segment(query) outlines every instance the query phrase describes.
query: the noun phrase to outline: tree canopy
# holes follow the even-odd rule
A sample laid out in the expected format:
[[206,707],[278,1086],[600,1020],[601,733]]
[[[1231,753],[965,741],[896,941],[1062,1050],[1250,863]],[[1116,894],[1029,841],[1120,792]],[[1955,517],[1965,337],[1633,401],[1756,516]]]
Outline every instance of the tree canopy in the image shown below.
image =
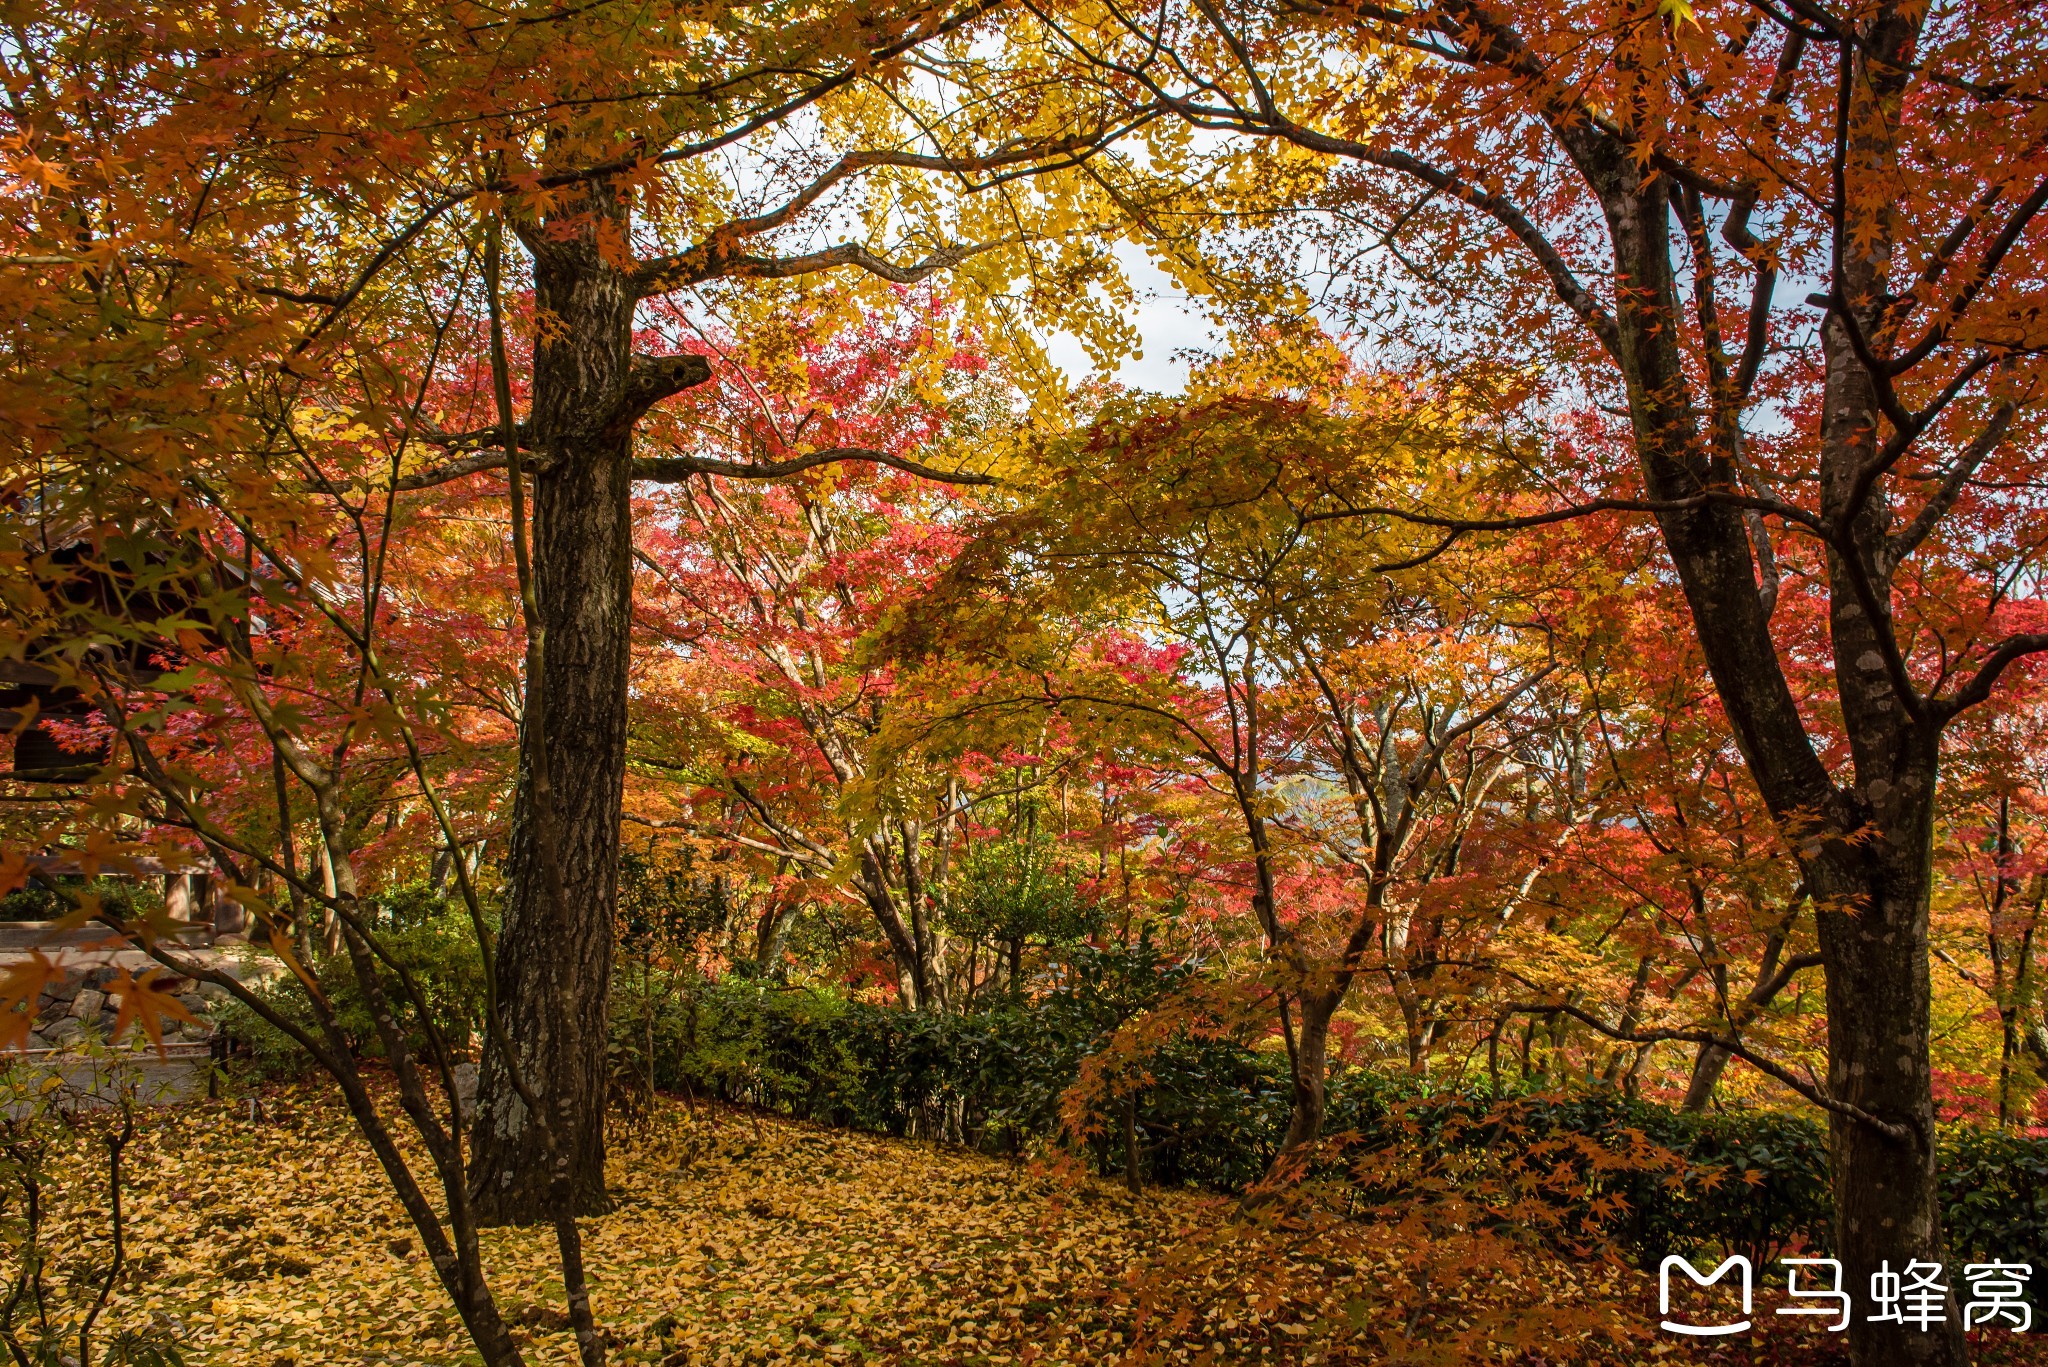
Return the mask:
[[[2026,1135],[2044,1123],[2044,774],[2048,54],[2025,6],[1560,0],[1508,13],[1480,3],[475,4],[23,2],[0,34],[0,690],[0,893],[59,938],[89,927],[123,949],[113,1030],[164,1044],[200,982],[332,1078],[484,1362],[524,1360],[483,1254],[490,1224],[547,1224],[581,1361],[604,1361],[580,1231],[608,1210],[607,1136],[698,1043],[698,993],[761,984],[899,1018],[904,1060],[1028,1018],[1060,1075],[1005,1111],[1008,1143],[1090,1153],[1133,1185],[1215,1115],[1143,1112],[1186,1068],[1222,1095],[1270,1062],[1283,1108],[1261,1190],[1313,1191],[1354,1134],[1353,1078],[1398,1077],[1421,1093],[1591,1095],[1679,1111],[1808,1114],[1828,1125],[1829,1247],[1849,1288],[1958,1246],[1940,1184],[1948,1124]],[[1142,347],[1139,280],[1155,275],[1220,338],[1167,393],[1116,378]],[[48,937],[5,968],[0,1043],[43,1050],[68,962]],[[1845,1338],[1859,1364],[1968,1362],[1962,1315],[1929,1330],[1858,1317]],[[960,1088],[917,1109],[916,1133],[994,1144]],[[194,955],[193,920],[248,942],[269,986]],[[687,1042],[658,1045],[659,993],[689,1001]]]

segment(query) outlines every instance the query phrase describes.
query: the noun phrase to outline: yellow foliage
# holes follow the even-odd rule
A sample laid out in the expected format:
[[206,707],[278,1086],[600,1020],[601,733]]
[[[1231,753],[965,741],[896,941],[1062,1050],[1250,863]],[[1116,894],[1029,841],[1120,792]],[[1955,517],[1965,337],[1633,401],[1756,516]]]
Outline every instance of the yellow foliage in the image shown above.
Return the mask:
[[[701,1366],[742,1362],[1013,1363],[1360,1361],[1365,1346],[1414,1336],[1414,1308],[1386,1302],[1389,1289],[1428,1277],[1390,1225],[1382,1239],[1352,1228],[1342,1262],[1228,1199],[1176,1191],[1132,1196],[1118,1186],[916,1141],[889,1139],[714,1108],[665,1104],[611,1158],[612,1213],[583,1224],[597,1320],[612,1339],[612,1362]],[[109,1329],[152,1325],[174,1332],[189,1362],[215,1367],[300,1367],[376,1360],[438,1366],[474,1360],[460,1326],[389,1187],[330,1090],[304,1086],[265,1097],[254,1120],[244,1099],[143,1114],[129,1153],[127,1248],[132,1270],[102,1320]],[[1555,1311],[1585,1324],[1629,1319],[1627,1276],[1597,1260],[1574,1263],[1536,1251],[1542,1285],[1500,1279],[1454,1291],[1442,1305],[1468,1327],[1511,1309],[1502,1326]],[[531,1363],[573,1364],[551,1230],[486,1230],[484,1256],[494,1292]],[[103,1265],[107,1252],[103,1179],[82,1133],[53,1159],[51,1279]]]

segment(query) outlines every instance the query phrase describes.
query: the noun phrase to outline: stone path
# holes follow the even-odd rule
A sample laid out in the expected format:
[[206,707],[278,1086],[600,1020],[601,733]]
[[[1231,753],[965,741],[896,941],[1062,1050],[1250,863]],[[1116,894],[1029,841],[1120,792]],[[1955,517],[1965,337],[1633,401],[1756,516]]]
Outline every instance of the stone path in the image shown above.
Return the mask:
[[[110,943],[106,930],[93,928],[56,933],[42,923],[0,924],[0,974],[38,952],[55,961],[62,972],[41,995],[25,1048],[0,1057],[0,1115],[17,1116],[38,1105],[81,1110],[115,1105],[125,1093],[138,1105],[176,1104],[208,1093],[214,1030],[211,1018],[223,995],[220,988],[177,977],[141,950]],[[109,1048],[121,1005],[120,982],[144,979],[153,969],[156,981],[196,1022],[165,1021],[163,1052],[133,1038]],[[246,946],[216,945],[198,929],[178,952],[186,961],[246,983],[267,980],[285,971],[275,960],[249,952]]]

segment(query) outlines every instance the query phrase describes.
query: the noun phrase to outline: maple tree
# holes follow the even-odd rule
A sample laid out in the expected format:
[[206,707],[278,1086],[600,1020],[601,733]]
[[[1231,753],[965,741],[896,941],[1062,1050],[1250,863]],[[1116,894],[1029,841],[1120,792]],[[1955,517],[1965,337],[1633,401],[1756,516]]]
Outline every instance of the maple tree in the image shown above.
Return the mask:
[[[631,753],[635,763],[697,787],[678,796],[687,810],[675,823],[771,860],[776,871],[830,888],[841,872],[884,936],[906,1005],[942,1007],[948,990],[939,914],[953,829],[967,813],[962,784],[906,771],[877,775],[871,753],[897,685],[885,663],[864,658],[859,643],[891,602],[915,591],[951,557],[959,538],[944,526],[956,490],[886,466],[825,468],[785,483],[750,487],[710,473],[642,497],[636,553],[647,573],[638,598],[649,659],[640,672],[643,691],[673,696],[677,715],[666,725],[650,714]],[[816,323],[788,327],[794,365],[748,367],[735,340],[706,334],[730,381],[663,415],[678,445],[694,429],[694,448],[738,465],[748,452],[787,445],[796,431],[828,450],[869,449],[916,469],[916,456],[940,440],[971,441],[975,425],[1008,415],[1004,388],[976,401],[976,377],[988,363],[940,300],[912,297],[895,327],[874,316],[853,332],[819,336]]]
[[[1413,272],[1393,333],[1442,351],[1452,322],[1479,347],[1563,364],[1626,417],[1627,467],[1608,491],[1655,517],[1740,754],[1816,899],[1825,978],[1840,1250],[1852,1283],[1889,1260],[1939,1257],[1929,1040],[1928,903],[1942,735],[2048,645],[2035,602],[2007,592],[2038,553],[2023,528],[2034,502],[1992,492],[2035,487],[2040,451],[2027,419],[2040,401],[2041,175],[2039,34],[2013,9],[1908,5],[1556,5],[1510,13],[1462,1],[1408,6],[1171,6],[1070,16],[1065,32],[1083,67],[1137,104],[1165,104],[1194,126],[1245,133],[1333,161],[1328,200],[1342,226],[1371,223],[1389,248],[1369,270]],[[1820,597],[1833,676],[1821,720],[1791,685],[1778,540],[1797,544],[1800,591]],[[1923,1336],[1860,1321],[1849,1332],[1859,1362],[1965,1360],[1960,1324]],[[1500,523],[1447,504],[1422,513],[1448,529]],[[1891,1044],[1905,1021],[1912,1049]]]
[[[934,484],[920,456],[1007,440],[1018,394],[946,298],[921,292],[848,332],[830,331],[828,300],[791,314],[772,343],[702,329],[699,342],[726,381],[663,413],[664,438],[732,462],[804,431],[827,449],[865,448],[894,463],[830,468],[767,486],[710,473],[643,495],[638,509],[639,629],[635,674],[641,705],[628,756],[637,773],[628,820],[730,857],[779,890],[765,898],[752,944],[758,969],[777,973],[791,918],[819,902],[859,906],[878,935],[896,999],[915,1010],[943,1010],[992,984],[1000,965],[981,961],[984,940],[1002,943],[1008,992],[1023,989],[1026,940],[1072,937],[1091,920],[1075,838],[1112,799],[1110,784],[1057,728],[978,736],[967,750],[934,747],[918,730],[932,709],[922,681],[870,645],[891,610],[926,591],[964,545],[966,519],[994,476],[961,472]],[[1096,841],[1096,881],[1107,875],[1108,843]]]
[[2037,950],[2048,883],[2039,864],[2042,780],[2042,717],[2037,684],[2012,705],[1973,720],[1958,738],[1945,778],[1951,795],[1943,814],[1937,848],[1943,864],[1948,933],[1937,937],[1935,953],[1991,1010],[1996,1020],[1998,1059],[1992,1089],[1992,1111],[2001,1126],[2025,1125],[2038,1079],[2048,1075],[2048,1018],[2043,1015]]
[[[675,292],[849,270],[884,288],[961,266],[980,306],[1035,361],[1023,319],[1080,329],[1109,354],[1131,344],[1112,307],[1119,285],[1095,237],[1106,174],[1145,198],[1144,176],[1095,155],[1123,129],[1067,87],[990,59],[986,5],[876,12],[831,6],[665,7],[624,20],[606,6],[502,15],[484,6],[418,7],[376,1],[300,14],[293,5],[205,7],[163,22],[145,5],[25,7],[7,80],[14,114],[10,275],[28,294],[75,279],[103,291],[108,271],[176,298],[180,319],[221,321],[212,356],[240,367],[204,401],[219,420],[249,422],[255,448],[290,442],[294,414],[360,405],[406,426],[397,487],[411,492],[501,469],[531,451],[535,641],[520,735],[529,757],[514,808],[502,995],[528,1064],[572,1139],[579,1203],[602,1204],[601,1057],[624,758],[631,480],[687,477],[688,451],[634,459],[632,429],[651,407],[709,377],[694,352],[634,352],[635,313]],[[531,284],[534,340],[499,397],[480,377],[408,423],[399,398],[445,359],[426,348],[401,356],[388,343],[427,335],[413,297],[473,283],[486,227],[517,237],[531,263],[504,262],[511,292]],[[493,1219],[542,1218],[539,1142],[500,1067],[486,1068],[476,1198]],[[802,442],[748,472],[773,477],[829,459]],[[326,391],[334,376],[363,379],[367,392],[344,401]],[[557,773],[541,773],[533,739],[546,732]],[[967,194],[931,194],[933,182],[963,176]],[[814,239],[850,219],[851,235],[822,246]],[[1107,298],[1074,286],[1104,280]]]
[[[632,428],[652,406],[709,378],[706,362],[693,352],[634,353],[632,324],[639,304],[725,280],[781,280],[850,265],[887,283],[910,283],[984,253],[1034,245],[1074,226],[1066,195],[1046,206],[1001,188],[1019,172],[1068,168],[1117,132],[1083,109],[1060,121],[1065,131],[989,140],[936,110],[904,127],[899,58],[943,37],[956,43],[948,84],[985,96],[966,41],[978,7],[954,13],[916,9],[893,21],[850,24],[838,8],[743,20],[727,30],[728,51],[695,42],[698,21],[680,16],[655,51],[596,52],[599,63],[546,74],[555,107],[588,107],[586,116],[534,130],[499,130],[488,186],[532,258],[535,319],[529,416],[515,420],[506,383],[500,382],[500,427],[442,443],[483,448],[444,467],[457,476],[538,453],[528,696],[500,993],[558,1122],[574,1136],[578,1204],[602,1206],[602,1065],[625,752],[631,481],[686,478],[722,467],[688,451],[635,459]],[[474,1189],[493,1219],[532,1219],[544,1207],[537,1139],[505,1073],[486,1066]],[[710,215],[686,168],[726,144],[770,133],[816,104],[820,130],[843,126],[853,146],[839,157],[763,158],[763,178]],[[897,207],[927,208],[908,235],[928,244],[922,260],[900,265],[861,241],[774,255],[774,243],[848,203],[843,190],[894,172],[910,181],[870,191],[859,212],[880,230]],[[951,198],[935,222],[917,177],[984,177],[1003,235],[982,241],[975,197]],[[872,453],[799,444],[722,472],[769,478]],[[644,94],[633,72],[681,60],[696,90]],[[1074,317],[1076,296],[1059,297],[1051,316]],[[622,125],[621,107],[644,106],[643,124]]]
[[[60,514],[14,546],[25,559],[72,551],[9,606],[39,656],[91,700],[110,751],[73,789],[47,792],[15,813],[8,854],[18,869],[40,847],[79,848],[90,870],[135,873],[204,859],[251,920],[250,933],[297,977],[291,1004],[262,994],[218,965],[189,955],[161,907],[125,917],[86,893],[58,927],[101,922],[164,966],[125,981],[119,1032],[134,1021],[154,1040],[165,1016],[186,1016],[165,985],[181,980],[209,983],[303,1048],[339,1085],[348,1110],[433,1260],[441,1282],[485,1362],[521,1361],[487,1279],[467,1190],[464,1120],[455,1069],[470,1040],[451,1038],[442,1012],[384,940],[369,879],[427,844],[459,851],[478,836],[457,826],[454,812],[489,807],[495,781],[475,790],[477,754],[510,748],[510,727],[468,690],[489,681],[482,639],[460,654],[431,625],[435,603],[407,604],[410,630],[392,633],[387,575],[406,560],[436,569],[476,540],[459,517],[413,526],[389,485],[347,497],[365,472],[394,466],[387,443],[357,425],[300,444],[307,477],[265,499],[180,507],[149,487],[90,488],[90,505],[72,503],[70,482],[55,474],[31,489],[44,511]],[[354,1041],[294,946],[327,948],[355,985],[396,1082],[401,1123],[369,1089]],[[572,1215],[557,1220],[564,1286],[587,1364],[604,1360],[580,1265],[580,1230]],[[8,971],[9,1027],[25,1035],[41,987],[68,969],[38,952]],[[492,936],[463,861],[454,864],[485,956]],[[400,1123],[418,1144],[437,1202],[398,1137]],[[394,533],[407,538],[406,554],[391,555]],[[495,1048],[507,1047],[487,1008]],[[297,853],[317,844],[317,867]],[[442,792],[465,793],[453,811]]]
[[[581,1219],[603,1210],[615,944],[639,953],[645,1115],[653,1113],[655,993],[730,969],[912,1007],[919,1028],[1025,1003],[1110,950],[1169,954],[1188,991],[1146,1001],[1078,1071],[1066,1133],[1114,1146],[1137,1188],[1149,1050],[1246,1031],[1288,1066],[1283,1173],[1319,1160],[1332,1080],[1361,1062],[1432,1084],[1587,1086],[1704,1109],[1798,1096],[1829,1113],[1844,1283],[1943,1250],[1934,1124],[1958,1115],[2029,1127],[2048,1055],[2039,979],[2042,827],[2041,58],[2038,29],[2015,9],[1866,4],[1347,4],[562,6],[23,3],[5,13],[0,190],[0,667],[14,740],[0,879],[199,978],[152,899],[107,900],[92,875],[212,877],[289,980],[280,999],[207,976],[331,1073],[484,1359],[519,1357],[485,1270],[485,1226],[545,1223],[581,1358],[605,1356],[580,1267]],[[1172,398],[1063,382],[1045,334],[1074,333],[1102,368],[1135,350],[1119,238],[1241,328]],[[390,938],[376,898],[421,877],[456,893],[492,983],[456,1024]],[[1961,1361],[1961,1339],[1856,1323],[1858,1362]],[[155,1038],[180,1009],[158,975],[122,976],[116,1028]],[[1412,1173],[1434,1257],[1473,1247],[1433,1167]],[[25,1040],[55,963],[38,954],[9,971],[0,1023]],[[347,980],[370,1023],[352,1035],[320,983]],[[482,1063],[474,1125],[453,1070]],[[396,1090],[367,1080],[371,1034]]]
[[906,643],[968,670],[937,702],[941,720],[974,725],[994,713],[1047,707],[1086,728],[1129,727],[1179,756],[1237,819],[1238,882],[1280,975],[1272,986],[1295,1087],[1286,1150],[1311,1144],[1321,1132],[1330,1025],[1362,972],[1386,976],[1403,1014],[1409,1067],[1423,1071],[1438,1022],[1417,985],[1440,969],[1444,918],[1416,912],[1435,880],[1455,878],[1461,853],[1513,751],[1514,711],[1556,668],[1543,630],[1524,631],[1506,564],[1481,549],[1439,556],[1409,524],[1371,512],[1410,491],[1475,477],[1471,435],[1461,429],[1455,398],[1408,392],[1390,378],[1340,372],[1301,397],[1291,392],[1197,393],[1185,405],[1110,402],[1087,429],[1031,453],[1046,494],[995,520],[902,630]]

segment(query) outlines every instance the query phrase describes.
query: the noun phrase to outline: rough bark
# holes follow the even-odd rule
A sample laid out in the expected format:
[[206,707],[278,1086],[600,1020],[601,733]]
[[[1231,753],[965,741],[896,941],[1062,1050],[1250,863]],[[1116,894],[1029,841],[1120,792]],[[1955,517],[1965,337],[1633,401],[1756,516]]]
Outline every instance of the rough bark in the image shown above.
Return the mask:
[[[1861,604],[1868,595],[1888,614],[1891,588],[1882,562],[1882,503],[1876,499],[1848,521],[1847,553],[1830,553],[1833,650],[1856,778],[1853,789],[1837,788],[1814,749],[1775,652],[1741,513],[1716,502],[1659,515],[1662,533],[1679,574],[1709,667],[1745,760],[1778,823],[1793,841],[1816,905],[1829,1009],[1829,1082],[1831,1095],[1912,1136],[1903,1141],[1837,1111],[1830,1115],[1838,1250],[1847,1286],[1860,1293],[1884,1261],[1898,1272],[1908,1260],[1943,1261],[1943,1243],[1935,1175],[1927,926],[1933,805],[1940,728],[1908,718],[1885,667],[1890,622],[1872,620]],[[1663,185],[1624,189],[1616,173],[1603,193],[1618,265],[1618,325],[1637,448],[1651,497],[1673,501],[1735,486],[1735,472],[1699,444],[1673,320],[1677,314]],[[1828,366],[1823,438],[1823,518],[1842,516],[1879,424],[1867,372],[1850,352],[1838,319],[1825,330]],[[1848,1332],[1857,1364],[1949,1364],[1969,1361],[1954,1311],[1945,1329],[1927,1331],[1858,1319]]]
[[[554,1110],[555,1129],[568,1153],[578,1213],[597,1213],[605,1207],[603,1124],[606,1033],[625,755],[630,583],[630,425],[647,403],[631,384],[630,326],[635,302],[629,273],[604,258],[598,244],[600,225],[618,233],[626,211],[615,192],[595,185],[546,229],[527,236],[542,327],[534,349],[531,428],[543,471],[534,482],[533,545],[538,604],[547,640],[541,689],[563,899],[558,907],[543,879],[531,750],[524,735],[511,838],[509,887],[497,962],[497,994],[530,1091]],[[544,1222],[554,1217],[545,1147],[500,1062],[487,1054],[478,1089],[479,1108],[471,1162],[471,1194],[480,1219],[492,1224]]]
[[[1907,1259],[1944,1262],[1944,1240],[1936,1182],[1935,1111],[1931,1092],[1928,909],[1936,743],[1930,740],[1904,755],[1898,799],[1874,815],[1879,838],[1860,845],[1832,840],[1823,859],[1837,871],[1835,907],[1819,917],[1820,945],[1825,958],[1829,1028],[1829,1090],[1834,1097],[1906,1128],[1909,1138],[1897,1139],[1857,1120],[1831,1115],[1831,1150],[1838,1247],[1847,1288],[1866,1289],[1883,1261],[1899,1271]],[[1949,1364],[1969,1361],[1957,1306],[1951,1300],[1948,1323],[1926,1332],[1859,1319],[1848,1330],[1852,1355],[1859,1364]]]
[[[1853,763],[1853,787],[1834,791],[1829,836],[1801,854],[1816,901],[1828,1000],[1830,1093],[1902,1128],[1908,1137],[1897,1139],[1838,1113],[1830,1116],[1838,1251],[1847,1287],[1865,1289],[1883,1262],[1944,1261],[1945,1247],[1936,1177],[1936,1113],[1931,1088],[1928,913],[1933,866],[1932,841],[1943,716],[1912,706],[1910,687],[1886,661],[1895,654],[1888,501],[1867,476],[1876,461],[1882,408],[1864,349],[1891,350],[1878,322],[1889,283],[1892,225],[1882,197],[1873,207],[1845,210],[1835,268],[1835,308],[1823,329],[1825,380],[1821,452],[1821,510],[1824,523],[1844,531],[1829,548],[1830,629],[1836,684]],[[1855,74],[1842,176],[1887,176],[1897,162],[1892,123],[1921,16],[1904,6],[1876,14]],[[1852,1360],[1869,1364],[1960,1365],[1971,1359],[1953,1296],[1943,1326],[1924,1332],[1858,1318],[1848,1331]]]
[[1297,999],[1300,1017],[1291,1057],[1292,1091],[1289,1125],[1281,1150],[1283,1158],[1320,1138],[1327,1102],[1327,1059],[1330,1023],[1343,996],[1342,992],[1305,994]]

